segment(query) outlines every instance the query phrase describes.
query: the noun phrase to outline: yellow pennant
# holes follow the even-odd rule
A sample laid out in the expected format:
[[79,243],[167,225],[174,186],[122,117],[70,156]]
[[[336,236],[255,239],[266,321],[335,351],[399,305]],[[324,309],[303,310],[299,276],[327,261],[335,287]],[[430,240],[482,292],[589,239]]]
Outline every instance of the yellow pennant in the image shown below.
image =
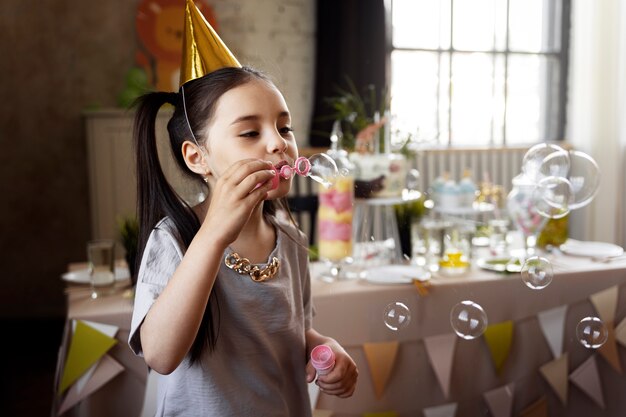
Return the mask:
[[495,324],[488,326],[484,333],[484,337],[490,351],[497,373],[500,373],[505,362],[508,357],[512,343],[513,331],[513,321],[506,321],[504,322]]

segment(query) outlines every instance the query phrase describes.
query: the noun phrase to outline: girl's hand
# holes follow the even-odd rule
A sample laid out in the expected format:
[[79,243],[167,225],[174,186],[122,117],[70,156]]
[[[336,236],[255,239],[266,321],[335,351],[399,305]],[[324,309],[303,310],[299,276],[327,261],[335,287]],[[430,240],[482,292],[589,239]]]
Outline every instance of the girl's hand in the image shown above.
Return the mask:
[[267,198],[268,192],[271,188],[271,180],[275,173],[270,162],[253,159],[244,159],[235,163],[227,169],[223,173],[216,181],[211,190],[211,198],[207,214],[201,228],[207,228],[217,241],[225,247],[235,241],[257,205]]
[[[335,395],[341,398],[348,398],[354,393],[358,376],[358,370],[355,363],[352,359],[338,343],[333,341],[325,344],[332,349],[335,354],[335,364],[330,373],[318,377],[316,383],[322,392],[329,395]],[[308,361],[306,368],[307,382],[312,382],[315,378],[316,372],[310,360]]]

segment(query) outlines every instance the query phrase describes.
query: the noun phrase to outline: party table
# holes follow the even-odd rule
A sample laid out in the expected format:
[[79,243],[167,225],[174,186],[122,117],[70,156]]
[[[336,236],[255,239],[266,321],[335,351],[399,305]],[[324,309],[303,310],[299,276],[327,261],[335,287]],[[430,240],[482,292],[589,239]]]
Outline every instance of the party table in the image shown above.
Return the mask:
[[[576,328],[579,321],[588,316],[599,316],[589,296],[594,296],[604,316],[618,324],[626,315],[626,258],[609,263],[593,262],[588,259],[561,255],[550,257],[555,273],[552,283],[540,291],[525,286],[519,274],[502,275],[474,268],[466,275],[452,278],[435,274],[425,295],[420,295],[413,284],[378,285],[363,281],[344,281],[330,284],[317,280],[313,284],[316,312],[314,323],[317,330],[336,338],[356,361],[360,372],[357,391],[350,399],[341,399],[321,394],[317,407],[334,411],[336,417],[392,412],[384,415],[413,416],[428,415],[436,416],[540,415],[545,406],[549,415],[570,416],[626,416],[626,378],[597,351],[587,349],[579,343]],[[471,300],[483,306],[491,326],[491,341],[495,351],[493,356],[484,336],[466,341],[454,335],[450,322],[451,307],[464,300]],[[383,314],[387,306],[399,302],[408,307],[410,318],[407,325],[395,331],[385,325]],[[626,363],[626,351],[616,345],[611,331],[609,340],[603,347],[614,362]],[[539,314],[548,325],[547,332],[557,339],[560,326],[562,346],[561,352],[553,353],[540,325]],[[568,404],[563,404],[540,370],[544,364],[546,373],[559,382],[555,385],[570,392],[564,395]],[[620,329],[623,344],[626,322]],[[484,396],[492,399],[492,409]],[[595,402],[584,389],[596,396]],[[496,359],[500,365],[499,372],[495,365]],[[604,409],[596,402],[603,402]]]
[[[605,263],[561,255],[550,256],[555,273],[552,283],[542,290],[533,290],[524,285],[518,274],[505,275],[474,268],[462,276],[448,277],[434,274],[428,285],[419,289],[413,284],[375,284],[365,280],[351,280],[328,283],[315,278],[323,267],[317,263],[313,265],[314,326],[319,332],[336,338],[356,361],[360,373],[357,388],[352,398],[344,399],[320,394],[316,405],[318,409],[332,410],[335,417],[361,416],[367,413],[389,412],[389,416],[471,416],[540,415],[544,407],[551,416],[626,416],[626,379],[617,368],[626,362],[626,353],[615,337],[622,340],[626,324],[618,325],[626,315],[626,259]],[[115,339],[119,342],[107,353],[125,369],[107,383],[68,411],[65,415],[106,416],[117,415],[140,416],[148,371],[143,359],[133,356],[127,345],[133,303],[123,291],[92,301],[84,288],[69,288],[68,293],[68,324],[60,351],[60,369],[68,349],[72,320],[85,320],[119,326]],[[490,325],[485,335],[472,340],[463,340],[454,334],[450,324],[450,309],[462,300],[472,300],[484,308]],[[580,344],[576,335],[576,326],[581,319],[588,316],[604,317],[610,338],[600,351],[587,349]],[[410,317],[404,326],[395,331],[385,325],[383,317],[386,307],[393,303],[402,303],[409,309]],[[557,392],[567,401],[565,405]],[[549,343],[546,333],[552,335]]]

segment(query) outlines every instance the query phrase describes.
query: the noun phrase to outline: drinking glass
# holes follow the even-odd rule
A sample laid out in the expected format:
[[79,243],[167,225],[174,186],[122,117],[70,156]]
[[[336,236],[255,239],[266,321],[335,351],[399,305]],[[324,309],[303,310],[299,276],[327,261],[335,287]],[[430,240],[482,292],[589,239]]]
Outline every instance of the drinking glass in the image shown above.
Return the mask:
[[90,277],[91,291],[91,298],[96,299],[104,295],[112,293],[115,282],[115,242],[112,240],[96,240],[87,242],[88,268]]

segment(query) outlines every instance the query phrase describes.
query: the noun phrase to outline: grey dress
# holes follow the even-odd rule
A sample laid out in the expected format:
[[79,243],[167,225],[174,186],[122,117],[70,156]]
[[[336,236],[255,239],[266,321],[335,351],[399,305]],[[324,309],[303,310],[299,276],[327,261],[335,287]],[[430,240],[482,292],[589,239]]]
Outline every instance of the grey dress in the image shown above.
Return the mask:
[[[272,279],[262,283],[253,282],[249,277],[228,269],[222,261],[214,287],[219,303],[220,328],[216,347],[214,353],[205,352],[201,361],[190,367],[188,355],[173,373],[159,376],[157,416],[286,416],[303,417],[312,416],[306,383],[305,368],[306,364],[305,331],[310,328],[312,315],[310,281],[306,237],[292,226],[282,225],[277,230],[276,245],[270,257],[276,256],[281,262],[278,274]],[[129,345],[135,354],[142,355],[140,328],[149,309],[165,287],[182,259],[184,250],[179,243],[173,222],[167,218],[158,223],[150,236],[140,266],[129,340]]]

